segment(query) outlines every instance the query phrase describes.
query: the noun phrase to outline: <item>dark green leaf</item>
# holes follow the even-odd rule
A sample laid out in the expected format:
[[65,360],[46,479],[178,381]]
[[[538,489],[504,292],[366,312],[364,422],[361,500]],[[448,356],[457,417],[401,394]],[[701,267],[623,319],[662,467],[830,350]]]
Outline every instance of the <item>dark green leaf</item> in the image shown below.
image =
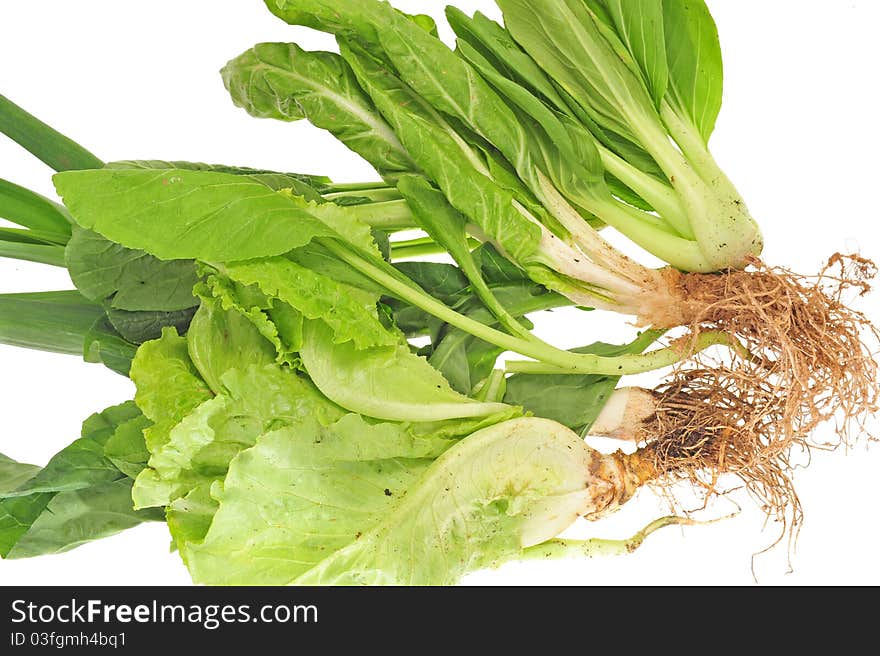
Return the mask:
[[66,262],[73,282],[84,296],[97,302],[107,301],[110,307],[120,310],[173,312],[192,308],[199,303],[191,292],[198,279],[194,262],[187,260],[162,261],[142,251],[132,250],[110,241],[98,234],[89,230],[77,228],[66,248]]
[[107,309],[107,317],[110,323],[123,339],[133,344],[139,344],[159,338],[164,328],[173,327],[181,334],[185,334],[198,307],[190,307],[185,309],[171,312],[157,311],[130,311],[111,308]]

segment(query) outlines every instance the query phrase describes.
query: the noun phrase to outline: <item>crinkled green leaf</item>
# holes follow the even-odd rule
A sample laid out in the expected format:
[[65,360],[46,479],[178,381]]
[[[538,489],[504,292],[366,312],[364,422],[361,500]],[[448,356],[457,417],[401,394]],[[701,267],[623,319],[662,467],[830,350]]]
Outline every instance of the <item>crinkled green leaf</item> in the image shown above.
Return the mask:
[[230,278],[246,285],[257,285],[263,293],[272,298],[277,298],[293,307],[307,318],[324,322],[330,329],[334,343],[352,342],[357,349],[400,344],[400,337],[381,324],[376,311],[376,296],[343,284],[285,258],[280,257],[228,265],[224,271]]
[[134,500],[137,507],[163,506],[186,495],[197,487],[222,480],[230,461],[241,450],[252,446],[258,436],[271,430],[292,424],[306,417],[325,424],[338,419],[344,412],[320,394],[310,382],[288,369],[273,364],[228,371],[222,377],[223,393],[199,406],[174,427],[166,443],[153,448],[148,467],[139,475],[134,488]]
[[393,177],[402,172],[413,171],[415,166],[391,129],[358,85],[348,65],[336,53],[304,51],[295,44],[263,43],[255,46],[227,64],[222,71],[224,83],[235,104],[256,117],[293,121],[305,118],[318,127],[329,131],[348,147],[374,165],[383,177]]
[[[203,546],[193,549],[189,564],[196,580],[223,584],[249,579],[274,583],[440,585],[455,583],[467,572],[517,557],[522,549],[550,538],[569,525],[586,506],[586,480],[593,453],[568,429],[544,419],[517,419],[486,428],[461,441],[421,472],[422,461],[360,462],[311,460],[283,431],[267,436],[233,463],[225,488],[219,494],[220,508]],[[267,480],[273,489],[263,490],[250,482],[256,479]],[[246,530],[236,531],[231,527],[245,523]],[[251,512],[255,505],[265,512]]]
[[142,413],[155,424],[145,431],[146,444],[151,451],[167,441],[170,430],[191,411],[212,396],[210,389],[200,376],[189,355],[186,338],[178,335],[174,329],[168,328],[163,331],[160,339],[145,343],[139,348],[131,368],[130,376],[137,388],[135,400]]
[[231,465],[222,487],[214,488],[219,507],[202,543],[187,544],[183,555],[196,582],[216,584],[288,584],[336,550],[354,542],[385,517],[440,452],[449,446],[445,441],[413,437],[402,425],[389,423],[370,424],[357,415],[347,415],[327,427],[309,418],[260,437],[256,446],[241,453]]

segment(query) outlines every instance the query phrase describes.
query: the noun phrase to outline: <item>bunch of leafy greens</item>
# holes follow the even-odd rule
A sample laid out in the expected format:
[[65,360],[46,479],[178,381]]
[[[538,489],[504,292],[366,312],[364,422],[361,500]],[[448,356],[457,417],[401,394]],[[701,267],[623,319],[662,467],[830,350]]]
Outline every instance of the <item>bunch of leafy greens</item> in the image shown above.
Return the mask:
[[[643,316],[651,302],[679,306],[663,277],[618,253],[596,230],[607,223],[672,266],[687,271],[710,272],[743,265],[761,250],[761,235],[741,198],[706,148],[720,108],[723,77],[717,31],[705,3],[676,0],[571,0],[498,2],[506,22],[503,26],[478,13],[472,18],[449,6],[448,21],[458,37],[454,52],[439,39],[431,18],[408,15],[379,0],[265,0],[270,10],[284,20],[335,34],[340,53],[306,52],[294,44],[261,43],[227,64],[222,75],[235,103],[255,116],[289,121],[304,118],[329,131],[373,164],[412,204],[421,228],[445,246],[466,273],[467,256],[451,246],[450,222],[419,217],[418,205],[440,216],[443,203],[476,238],[491,243],[535,281],[583,305]],[[359,119],[338,120],[354,107]]]
[[[573,431],[586,431],[619,379],[616,374],[568,376],[559,395],[535,395],[547,378],[521,373],[506,379],[494,364],[504,348],[481,335],[531,341],[526,314],[570,303],[534,282],[487,243],[474,250],[462,233],[447,246],[469,254],[464,267],[428,262],[389,263],[393,258],[445,247],[427,237],[389,246],[385,234],[412,225],[414,213],[453,225],[461,220],[416,180],[410,206],[387,184],[335,185],[322,178],[174,162],[123,162],[107,165],[5,101],[25,134],[13,134],[32,152],[71,171],[55,178],[70,211],[9,183],[0,210],[24,229],[4,234],[12,247],[2,255],[67,267],[77,290],[0,297],[0,341],[75,355],[81,353],[131,377],[138,389],[134,400],[95,414],[83,423],[82,436],[40,468],[0,456],[0,556],[11,558],[58,552],[150,520],[166,520],[179,553],[196,581],[210,583],[451,583],[472,569],[538,553],[588,553],[596,545],[552,540],[560,530],[590,507],[583,481],[594,454]],[[598,361],[640,353],[657,335],[650,332],[626,348],[598,345],[577,351]],[[427,336],[428,344],[417,352],[407,340]],[[525,409],[567,424],[522,416]]]

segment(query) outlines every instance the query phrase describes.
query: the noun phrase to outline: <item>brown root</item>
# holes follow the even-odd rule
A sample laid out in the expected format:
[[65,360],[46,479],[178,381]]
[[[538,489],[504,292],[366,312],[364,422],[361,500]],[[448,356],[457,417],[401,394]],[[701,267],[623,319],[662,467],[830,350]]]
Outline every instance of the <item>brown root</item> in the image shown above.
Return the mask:
[[[832,448],[850,444],[865,431],[864,420],[878,409],[877,363],[870,345],[878,341],[878,332],[864,315],[844,305],[846,293],[866,294],[877,267],[865,258],[838,255],[833,256],[814,281],[783,269],[766,267],[756,260],[747,271],[733,271],[717,275],[677,274],[673,277],[682,301],[680,321],[695,334],[703,330],[721,330],[740,340],[753,356],[722,363],[703,354],[680,366],[667,384],[657,390],[657,411],[645,421],[643,436],[650,436],[647,446],[637,453],[642,467],[652,477],[664,481],[690,479],[710,495],[719,493],[718,479],[721,474],[735,474],[772,517],[784,521],[791,530],[801,522],[801,508],[790,475],[797,452],[809,456],[810,448]],[[834,428],[818,442],[816,429],[826,422]],[[665,308],[666,320],[675,320]],[[659,314],[644,320],[663,319]]]

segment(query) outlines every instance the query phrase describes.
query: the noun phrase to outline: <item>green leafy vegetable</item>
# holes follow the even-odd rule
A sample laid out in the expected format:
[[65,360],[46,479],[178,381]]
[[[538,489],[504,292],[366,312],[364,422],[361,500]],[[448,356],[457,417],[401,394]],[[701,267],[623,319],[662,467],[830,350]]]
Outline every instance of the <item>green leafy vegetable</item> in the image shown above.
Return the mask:
[[347,64],[336,53],[304,51],[294,44],[264,43],[255,46],[227,64],[222,71],[224,82],[236,105],[257,117],[294,121],[307,118],[315,125],[329,131],[350,148],[375,165],[384,178],[392,178],[400,173],[414,171],[414,165],[392,130],[374,108],[370,100],[360,88]]
[[0,497],[0,556],[7,558],[25,557],[67,550],[87,541],[107,536],[148,520],[161,518],[154,513],[138,513],[133,510],[131,499],[131,480],[104,454],[105,447],[119,428],[142,416],[134,403],[129,402],[93,415],[83,423],[82,437],[61,451],[42,469],[17,464],[3,457],[3,474]]

